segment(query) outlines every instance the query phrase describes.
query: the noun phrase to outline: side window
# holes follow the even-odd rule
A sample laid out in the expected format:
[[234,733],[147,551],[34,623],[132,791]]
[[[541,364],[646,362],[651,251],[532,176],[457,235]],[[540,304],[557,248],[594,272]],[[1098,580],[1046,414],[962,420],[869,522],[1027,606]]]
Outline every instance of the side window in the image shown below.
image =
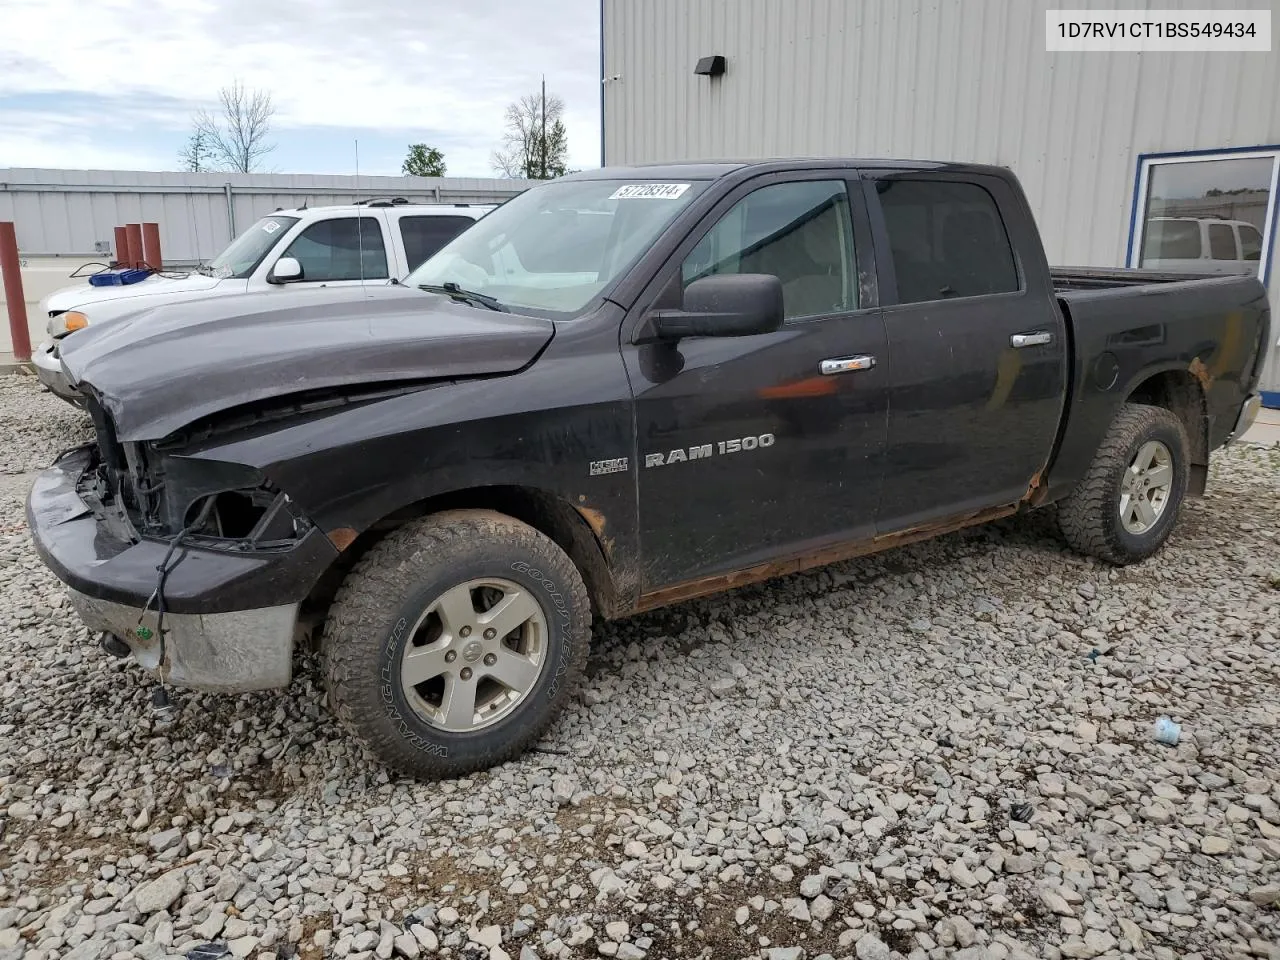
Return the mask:
[[1209,235],[1210,258],[1214,260],[1233,260],[1237,259],[1236,243],[1232,226],[1228,224],[1216,224],[1212,223],[1208,225]]
[[1259,231],[1251,225],[1241,224],[1239,230],[1241,249],[1241,259],[1248,261],[1257,261],[1261,260],[1262,237]]
[[1142,264],[1157,269],[1163,260],[1199,259],[1201,251],[1200,225],[1198,221],[1172,218],[1154,218],[1147,222],[1144,239]]
[[398,221],[405,252],[408,270],[413,270],[473,223],[469,217],[443,216],[405,216]]
[[[303,279],[307,281],[372,280],[388,278],[387,262],[381,231],[377,220],[369,217],[360,218],[360,235],[357,236],[355,217],[319,221],[306,228],[290,245],[283,255],[295,257],[303,267]],[[363,253],[363,272],[360,266]]]
[[785,319],[849,311],[857,308],[857,286],[848,195],[843,181],[802,181],[765,186],[747,195],[725,214],[700,241],[681,266],[684,287],[700,277],[721,274],[758,273],[776,275],[782,283]]
[[994,198],[978,184],[936,180],[892,179],[878,184],[901,303],[912,303],[1017,291],[1020,286],[1011,244]]

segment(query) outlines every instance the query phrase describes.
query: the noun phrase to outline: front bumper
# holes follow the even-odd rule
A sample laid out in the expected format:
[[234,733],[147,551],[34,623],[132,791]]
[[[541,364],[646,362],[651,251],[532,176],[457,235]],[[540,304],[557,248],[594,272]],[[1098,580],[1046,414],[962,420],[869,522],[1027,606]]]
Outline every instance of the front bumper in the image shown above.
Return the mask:
[[89,630],[114,634],[127,644],[135,661],[150,674],[173,685],[215,692],[232,693],[286,687],[291,679],[292,659],[299,607],[297,603],[219,614],[166,614],[163,622],[165,641],[160,643],[157,611],[100,600],[70,589],[68,599]]
[[78,405],[82,404],[83,398],[64,371],[58,356],[57,341],[50,340],[43,343],[33,352],[32,363],[36,370],[37,377],[43,386],[61,398]]
[[111,536],[77,493],[77,482],[93,461],[89,447],[68,452],[37,477],[27,504],[27,517],[35,548],[45,564],[70,588],[70,602],[90,629],[114,633],[129,645],[138,663],[174,684],[228,692],[288,685],[299,605],[338,552],[321,532],[313,528],[292,550],[245,554],[185,544],[173,552],[166,581],[163,660],[157,632],[154,595],[160,566],[168,549],[168,542],[148,539],[130,542]]

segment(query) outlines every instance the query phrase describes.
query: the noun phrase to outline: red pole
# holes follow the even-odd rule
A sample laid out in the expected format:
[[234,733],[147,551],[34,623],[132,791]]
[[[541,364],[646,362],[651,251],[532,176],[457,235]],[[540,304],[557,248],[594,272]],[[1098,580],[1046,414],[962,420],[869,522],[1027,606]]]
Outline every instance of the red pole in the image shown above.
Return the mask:
[[142,267],[143,263],[143,248],[141,223],[131,223],[126,226],[130,258],[126,266],[130,268]]
[[143,259],[148,267],[157,271],[162,270],[162,260],[159,229],[158,223],[152,222],[142,223]]
[[12,347],[15,359],[22,362],[29,362],[31,358],[31,348],[15,227],[14,222],[0,222],[0,272],[6,297]]
[[123,267],[130,262],[130,255],[127,230],[124,226],[116,226],[114,230],[115,263]]

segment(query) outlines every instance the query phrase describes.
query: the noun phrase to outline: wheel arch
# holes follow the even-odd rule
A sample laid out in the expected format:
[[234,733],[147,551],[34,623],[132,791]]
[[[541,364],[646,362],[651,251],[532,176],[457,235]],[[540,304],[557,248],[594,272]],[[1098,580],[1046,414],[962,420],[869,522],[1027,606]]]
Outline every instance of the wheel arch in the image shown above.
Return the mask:
[[563,550],[581,573],[595,615],[608,619],[618,615],[622,606],[619,587],[597,528],[603,528],[603,521],[596,511],[576,507],[560,496],[540,488],[520,485],[489,485],[460,489],[430,496],[397,508],[370,525],[364,532],[352,536],[341,548],[340,556],[316,584],[303,606],[320,619],[342,580],[359,558],[388,532],[413,519],[447,510],[466,509],[491,510],[524,522],[549,538]]
[[1183,424],[1189,441],[1190,471],[1187,494],[1200,497],[1206,489],[1209,457],[1209,426],[1205,393],[1201,383],[1192,371],[1182,366],[1154,371],[1145,371],[1141,378],[1129,390],[1124,403],[1138,403],[1165,408],[1174,414]]

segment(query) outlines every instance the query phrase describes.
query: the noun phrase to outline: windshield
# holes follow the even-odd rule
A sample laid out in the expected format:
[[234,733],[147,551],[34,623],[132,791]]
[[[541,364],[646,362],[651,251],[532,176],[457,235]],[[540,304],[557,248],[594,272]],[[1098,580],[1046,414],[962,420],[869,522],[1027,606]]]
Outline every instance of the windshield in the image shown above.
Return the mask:
[[269,216],[258,221],[242,233],[217,256],[204,267],[202,271],[216,277],[243,279],[249,277],[270,250],[300,218],[284,216]]
[[493,298],[508,307],[556,315],[578,314],[593,298],[619,277],[650,245],[671,220],[706,186],[705,182],[663,183],[612,180],[556,181],[527,190],[485,216],[413,271],[405,281],[406,286],[455,284],[463,290]]

